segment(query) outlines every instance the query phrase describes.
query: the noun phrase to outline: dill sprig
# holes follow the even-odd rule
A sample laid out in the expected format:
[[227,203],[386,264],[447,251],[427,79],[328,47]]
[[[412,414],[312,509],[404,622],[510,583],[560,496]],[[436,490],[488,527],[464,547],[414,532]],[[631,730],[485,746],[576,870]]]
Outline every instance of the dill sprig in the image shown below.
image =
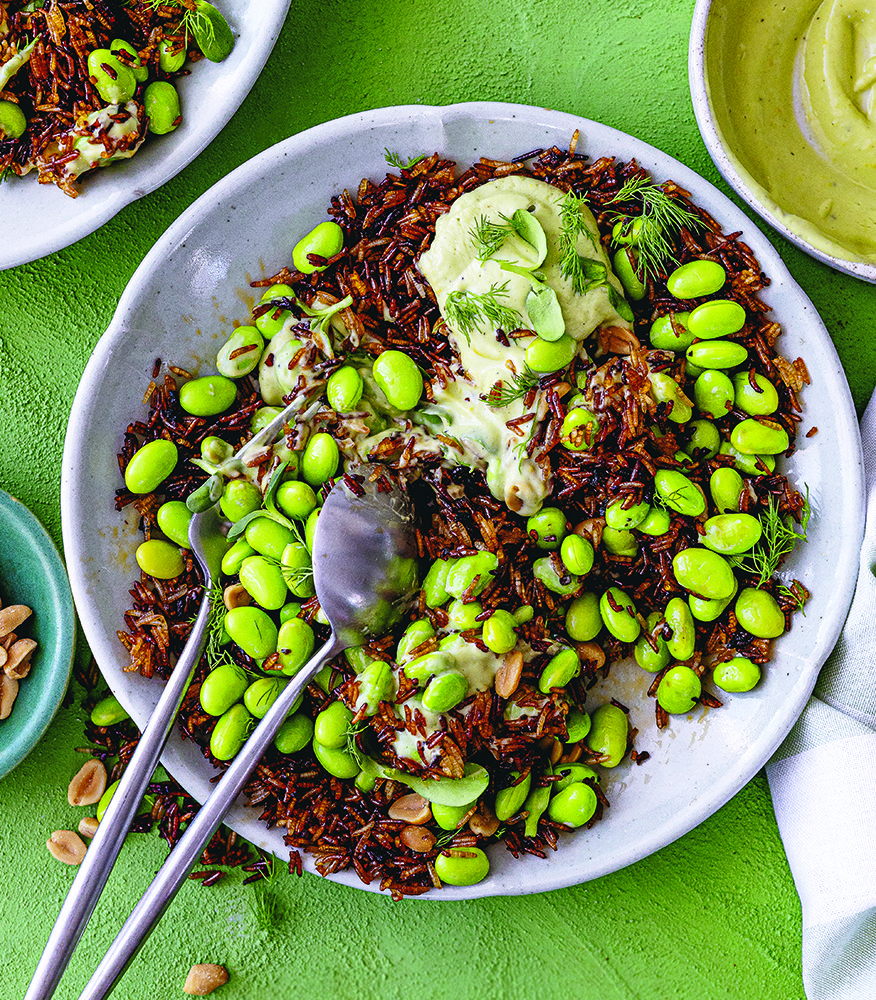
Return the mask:
[[502,222],[492,222],[482,215],[476,221],[469,234],[471,239],[475,246],[477,259],[483,262],[493,256],[501,247],[508,236],[516,231],[515,227],[511,219],[504,215],[500,215]]
[[210,41],[215,40],[215,28],[210,18],[203,10],[199,10],[192,4],[178,0],[149,0],[149,7],[153,10],[163,7],[176,7],[184,11],[179,22],[178,29],[184,33],[184,49],[188,50],[188,40],[190,31],[196,38],[199,34],[204,38]]
[[425,153],[411,159],[405,164],[401,159],[399,154],[391,152],[386,146],[384,152],[386,163],[401,171],[405,171],[409,170],[418,163],[425,158]]
[[579,237],[585,237],[596,250],[597,242],[582,213],[582,208],[586,207],[586,198],[569,191],[560,202],[561,231],[556,245],[560,255],[560,269],[563,276],[571,280],[576,294],[583,294],[588,290],[588,277],[584,263],[587,259],[580,255],[577,248]]
[[478,324],[482,322],[489,322],[497,329],[510,330],[516,328],[520,318],[515,310],[499,302],[500,297],[508,297],[508,281],[500,285],[492,284],[488,292],[480,293],[467,290],[449,292],[445,302],[445,317],[449,324],[470,343],[472,334],[476,332]]
[[486,401],[489,406],[498,408],[507,406],[526,395],[529,390],[538,386],[540,376],[531,370],[526,364],[521,372],[516,372],[510,376],[507,382],[501,379],[494,384],[486,397]]
[[691,229],[702,225],[699,218],[647,177],[639,176],[628,179],[606,205],[620,205],[626,203],[638,203],[641,207],[641,214],[633,215],[620,209],[614,214],[612,222],[620,224],[619,233],[614,236],[615,242],[629,242],[636,253],[640,275],[645,278],[654,276],[669,261],[677,262],[671,238],[685,228]]
[[807,486],[806,495],[801,510],[799,531],[795,530],[796,526],[790,518],[786,518],[781,515],[776,500],[770,495],[767,508],[760,516],[762,531],[761,541],[749,552],[735,558],[734,565],[743,571],[758,576],[757,586],[760,587],[771,579],[780,565],[794,549],[799,541],[808,541],[807,530],[811,512]]
[[221,664],[233,662],[223,641],[227,635],[224,626],[224,621],[227,610],[224,604],[223,595],[223,585],[218,581],[213,584],[209,592],[210,608],[207,629],[207,636],[204,655],[211,671]]

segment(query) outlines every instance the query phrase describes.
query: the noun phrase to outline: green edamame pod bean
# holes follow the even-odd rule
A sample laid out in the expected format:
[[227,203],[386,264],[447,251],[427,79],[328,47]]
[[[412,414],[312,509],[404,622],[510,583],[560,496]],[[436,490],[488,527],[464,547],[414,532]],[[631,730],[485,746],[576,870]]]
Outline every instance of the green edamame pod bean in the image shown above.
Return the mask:
[[665,505],[682,514],[696,518],[706,510],[706,500],[698,486],[683,473],[673,469],[661,469],[656,472],[654,479],[655,492]]
[[761,676],[761,668],[747,657],[737,656],[715,666],[713,670],[712,678],[715,685],[725,691],[733,693],[740,693],[750,691],[759,683]]
[[725,340],[708,340],[694,343],[686,350],[686,358],[691,363],[701,368],[710,370],[717,369],[723,370],[735,367],[745,362],[748,357],[748,350],[740,342]]
[[[260,314],[253,323],[265,338],[271,338],[280,330],[291,315],[290,311],[279,306]],[[286,284],[277,284],[271,286],[265,291],[260,300],[260,305],[269,302],[273,303],[280,299],[295,299],[293,288]]]
[[221,564],[222,573],[227,576],[233,576],[237,575],[245,559],[256,554],[255,550],[249,545],[244,536],[236,540],[223,556]]
[[729,597],[720,599],[701,598],[691,594],[688,598],[688,603],[692,614],[698,621],[709,622],[717,620],[733,600],[738,589],[738,583]]
[[738,511],[742,493],[745,487],[743,478],[735,468],[722,467],[714,471],[710,478],[710,490],[716,509],[722,513],[730,511]]
[[183,410],[192,415],[202,417],[218,415],[229,408],[236,398],[237,388],[233,381],[221,375],[208,375],[185,382],[179,389],[179,403]]
[[691,710],[701,695],[701,680],[690,667],[683,665],[676,665],[668,670],[658,684],[657,693],[657,701],[663,709],[670,714],[685,714]]
[[292,754],[299,751],[312,742],[313,733],[313,722],[308,715],[300,714],[295,714],[283,722],[279,728],[273,740],[274,745],[279,752],[285,754]]
[[553,795],[548,806],[548,814],[551,820],[575,828],[585,825],[593,816],[597,807],[597,797],[591,786],[578,782],[574,782],[560,792]]
[[704,533],[700,539],[703,545],[716,552],[726,555],[740,554],[749,550],[759,541],[762,533],[762,527],[759,519],[745,513],[723,513],[707,519],[704,525]]
[[137,82],[144,82],[148,77],[148,67],[143,66],[139,53],[131,44],[122,39],[114,39],[110,45],[110,50],[117,60],[131,69]]
[[735,582],[733,571],[728,562],[720,554],[699,546],[693,546],[676,554],[673,558],[673,572],[679,585],[699,596],[719,599],[727,597],[732,593]]
[[587,408],[579,406],[575,406],[568,411],[561,426],[560,437],[560,442],[566,450],[577,451],[590,450],[598,435],[600,427],[600,422],[598,417]]
[[651,394],[657,402],[670,404],[669,419],[677,423],[686,423],[692,415],[692,409],[689,401],[674,378],[664,372],[653,372],[650,377],[651,389]]
[[562,596],[571,596],[578,590],[581,584],[581,578],[574,574],[566,573],[561,577],[550,556],[534,560],[532,570],[533,576],[543,584],[549,590]]
[[636,526],[636,530],[652,536],[659,536],[665,534],[669,529],[671,521],[669,513],[664,507],[658,506],[651,506],[644,519]]
[[466,556],[456,559],[447,571],[444,586],[448,594],[456,598],[461,598],[465,595],[470,596],[477,596],[483,591],[492,579],[492,573],[498,566],[498,556],[492,552],[482,551],[474,555]]
[[675,269],[669,276],[667,280],[667,290],[675,297],[681,299],[690,299],[712,294],[722,288],[726,279],[726,270],[718,263],[708,259],[699,259],[687,263]]
[[302,619],[295,617],[283,622],[276,635],[275,649],[278,654],[280,668],[285,676],[291,676],[298,672],[311,656],[315,643],[315,639],[312,627]]
[[732,381],[724,372],[713,370],[708,370],[701,373],[694,383],[694,400],[698,409],[705,414],[715,419],[719,419],[726,416],[734,401],[734,390]]
[[92,724],[101,727],[110,727],[130,717],[115,695],[109,694],[97,702],[91,710],[90,717]]
[[732,456],[737,469],[752,476],[771,474],[775,468],[776,461],[774,456],[770,454],[749,454],[741,452],[729,442],[723,441],[719,450],[719,454]]
[[258,365],[264,346],[264,338],[255,326],[241,326],[236,328],[217,354],[216,367],[220,374],[232,379],[240,378],[254,370]]
[[338,445],[332,436],[324,432],[318,432],[310,437],[305,447],[301,460],[301,474],[304,480],[315,489],[334,477],[338,467],[340,456]]
[[241,565],[239,575],[241,584],[258,605],[268,610],[278,610],[285,604],[287,596],[287,585],[279,565],[261,555],[255,555],[245,559]]
[[318,499],[314,490],[308,483],[295,480],[281,484],[277,490],[276,501],[281,510],[290,517],[297,520],[305,520],[318,507]]
[[501,655],[509,652],[515,648],[517,641],[517,635],[515,629],[517,624],[512,614],[501,609],[497,609],[490,617],[483,622],[482,641],[493,652]]
[[232,640],[252,658],[258,660],[264,659],[277,649],[277,627],[267,613],[263,609],[250,606],[243,606],[229,610],[224,617],[224,626]]
[[250,428],[254,434],[268,425],[275,417],[279,416],[282,411],[281,407],[271,406],[263,406],[254,411],[250,421]]
[[156,516],[159,528],[175,545],[189,549],[188,528],[194,515],[181,500],[166,501],[159,509]]
[[238,478],[232,480],[227,484],[219,502],[221,511],[225,517],[233,523],[237,522],[260,507],[262,503],[262,496],[258,487],[248,480]]
[[654,648],[644,632],[635,642],[633,653],[636,663],[644,670],[650,673],[656,673],[663,669],[672,659],[666,640],[660,635],[654,635],[654,630],[661,617],[659,613],[655,612],[647,618],[648,628],[648,634],[656,647]]
[[549,660],[542,670],[539,681],[539,690],[544,694],[550,694],[552,689],[565,687],[580,671],[580,658],[575,648],[563,648]]
[[280,615],[279,615],[281,624],[294,618],[298,617],[301,611],[301,604],[296,602],[287,602],[280,610]]
[[17,103],[5,100],[0,100],[0,139],[19,139],[27,129],[27,119]]
[[130,492],[137,494],[146,494],[152,492],[173,472],[178,460],[178,450],[174,442],[163,439],[157,439],[144,445],[136,451],[127,465],[124,476],[126,485]]
[[621,498],[608,503],[605,512],[606,525],[614,529],[627,530],[638,527],[650,511],[650,504],[646,501],[641,501],[625,505],[627,498]]
[[542,509],[528,518],[526,524],[526,532],[539,548],[550,550],[557,549],[567,532],[567,521],[564,513],[555,507],[543,507]]
[[[112,798],[120,782],[117,780],[107,786],[96,807],[95,815],[99,823],[102,820]],[[143,798],[138,808],[138,814],[151,811],[155,801],[154,796],[146,794]]]
[[651,325],[649,338],[652,347],[656,350],[670,350],[678,352],[686,350],[693,343],[694,335],[687,327],[689,312],[676,312],[657,318]]
[[175,130],[182,121],[179,95],[175,87],[167,81],[154,81],[147,86],[143,97],[144,107],[151,132],[158,135],[167,134]]
[[559,775],[561,779],[550,786],[554,793],[562,791],[573,783],[580,783],[586,781],[592,781],[599,784],[599,776],[595,770],[588,765],[578,762],[571,763],[558,763],[553,770],[554,775]]
[[[244,705],[254,718],[263,719],[287,683],[284,679],[272,677],[262,677],[249,684],[244,693]],[[294,706],[293,711],[298,707]]]
[[603,529],[602,538],[602,546],[609,553],[613,555],[634,558],[638,551],[638,541],[632,531],[614,529],[607,526]]
[[563,564],[570,573],[580,576],[585,575],[592,569],[595,557],[593,546],[590,541],[576,534],[571,534],[564,538],[561,547],[560,553]]
[[108,104],[123,104],[131,99],[136,91],[137,80],[132,69],[120,62],[108,48],[97,48],[90,53],[87,60],[88,75],[103,100]]
[[292,256],[294,265],[299,272],[306,274],[325,270],[327,264],[312,263],[308,256],[312,254],[327,260],[339,253],[343,246],[343,231],[339,225],[332,221],[326,221],[319,224],[312,230],[298,241],[293,249]]
[[524,827],[524,836],[532,838],[538,836],[538,822],[548,806],[552,789],[548,786],[532,788],[524,803],[524,810],[528,813]]
[[363,647],[350,647],[344,651],[345,660],[358,672],[364,670],[371,665],[374,661],[365,651]]
[[596,637],[602,628],[602,619],[599,608],[599,597],[593,592],[588,591],[573,599],[568,605],[565,618],[565,629],[570,638],[577,642],[586,642]]
[[315,594],[312,572],[311,557],[307,548],[299,542],[295,541],[286,545],[282,552],[281,561],[283,577],[286,585],[291,593],[295,596],[306,600]]
[[591,721],[589,715],[585,712],[575,709],[571,709],[568,713],[566,719],[567,736],[566,743],[576,743],[585,738],[591,727]]
[[611,703],[601,704],[593,713],[591,729],[586,740],[587,746],[595,753],[600,755],[599,763],[606,767],[616,767],[626,753],[629,729],[628,717],[624,711]]
[[736,425],[731,432],[730,443],[740,453],[750,455],[776,455],[785,452],[788,448],[790,443],[788,434],[784,427],[776,422],[765,419],[759,420],[748,418]]
[[495,798],[494,813],[499,820],[504,822],[517,815],[523,807],[531,787],[531,772],[527,773],[523,779],[519,781],[519,772],[514,771],[512,775],[515,783],[498,791]]
[[688,660],[694,653],[696,636],[694,621],[688,604],[681,598],[673,598],[668,602],[664,612],[664,617],[672,632],[672,636],[666,640],[667,648],[671,656],[677,660]]
[[740,626],[752,635],[759,638],[776,638],[785,632],[785,616],[772,594],[764,590],[753,588],[744,588],[737,598],[734,610]]
[[423,578],[422,589],[424,593],[426,606],[430,608],[440,607],[449,599],[450,595],[446,589],[446,581],[449,570],[455,560],[445,559],[436,559]]
[[[465,603],[459,600],[454,600],[447,609],[449,627],[457,631],[461,631],[480,628],[482,623],[476,619],[483,610],[482,605],[477,601]],[[517,620],[512,615],[512,620],[517,625]]]
[[328,773],[340,779],[351,779],[356,777],[361,769],[353,755],[343,748],[331,748],[323,745],[314,739],[312,743],[312,747],[317,760]]
[[398,664],[403,665],[412,659],[411,650],[415,649],[427,640],[435,636],[435,630],[431,623],[428,619],[420,619],[412,622],[405,630],[397,645],[396,660]]
[[522,605],[513,612],[513,618],[517,624],[524,624],[532,620],[535,614],[534,608],[530,605]]
[[283,557],[287,546],[296,542],[295,534],[283,524],[268,517],[259,516],[248,523],[244,533],[246,540],[259,554],[278,560]]
[[400,410],[410,410],[417,406],[423,393],[424,385],[422,373],[412,358],[400,350],[385,350],[375,360],[372,368],[374,380],[383,392],[390,404]]
[[333,701],[324,709],[317,714],[314,724],[314,740],[324,747],[335,749],[345,746],[353,715],[349,708],[340,701]]
[[703,419],[691,421],[688,427],[688,451],[699,459],[711,459],[718,453],[721,441],[719,430],[711,420]]
[[457,806],[435,803],[430,804],[433,819],[442,830],[450,831],[458,829],[462,822],[476,804],[475,802]]
[[430,712],[442,713],[449,711],[465,699],[468,691],[468,681],[465,675],[457,670],[449,670],[444,672],[435,674],[428,683],[422,697],[423,705]]
[[621,641],[631,643],[637,639],[641,630],[635,606],[627,594],[617,587],[610,587],[601,597],[599,606],[602,620],[609,632]]
[[533,338],[525,350],[525,361],[529,368],[537,374],[547,374],[567,367],[578,352],[580,344],[565,332],[560,338],[554,341],[547,341],[539,337]]
[[252,717],[243,704],[235,704],[219,718],[213,730],[210,740],[210,751],[216,759],[225,761],[233,759],[242,747],[251,728],[253,721]]
[[628,248],[621,248],[614,253],[613,260],[614,270],[624,289],[627,298],[638,302],[646,295],[647,288],[637,273],[637,263],[634,252]]
[[756,387],[751,386],[751,372],[738,372],[733,375],[735,407],[750,416],[767,416],[773,413],[778,409],[779,403],[778,393],[774,385],[760,373],[752,373]]
[[357,708],[364,706],[368,715],[373,715],[378,711],[380,702],[388,699],[393,694],[393,673],[391,665],[384,661],[377,660],[370,664],[367,668],[357,675],[359,690],[357,702]]
[[329,404],[336,412],[346,413],[355,409],[363,394],[364,384],[361,374],[357,369],[349,365],[344,365],[335,371],[328,380],[326,387],[326,393]]
[[135,553],[136,561],[143,572],[157,579],[167,580],[177,578],[184,570],[184,561],[178,547],[166,541],[153,538],[140,544]]
[[249,676],[238,664],[222,664],[210,672],[204,680],[199,691],[199,700],[202,708],[207,714],[220,717],[242,698],[249,684]]
[[185,45],[180,42],[176,42],[171,39],[164,39],[159,44],[159,68],[164,72],[170,74],[176,74],[183,66],[186,59]]
[[743,328],[746,320],[745,308],[737,302],[732,300],[712,300],[696,307],[690,314],[688,325],[694,336],[700,339],[711,339],[728,336],[738,332]]
[[489,871],[489,861],[485,853],[480,848],[468,847],[464,849],[449,849],[441,852],[436,858],[434,863],[435,871],[441,881],[451,885],[464,886],[476,884],[486,878]]

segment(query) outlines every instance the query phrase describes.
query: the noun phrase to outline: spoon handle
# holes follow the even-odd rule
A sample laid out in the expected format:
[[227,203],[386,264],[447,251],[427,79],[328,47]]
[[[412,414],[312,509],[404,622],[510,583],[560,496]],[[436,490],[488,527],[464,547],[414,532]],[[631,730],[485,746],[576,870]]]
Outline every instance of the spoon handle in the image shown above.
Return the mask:
[[205,645],[211,603],[208,596],[202,603],[185,649],[169,678],[131,759],[114,793],[70,888],[23,1000],[49,1000],[53,995],[95,907],[114,865],[156,766]]
[[341,651],[346,644],[332,635],[286,686],[225,773],[215,790],[201,807],[132,912],[80,996],[80,1000],[101,1000],[110,994],[169,905],[233,803],[245,786],[253,770],[298,697],[313,677],[326,662]]

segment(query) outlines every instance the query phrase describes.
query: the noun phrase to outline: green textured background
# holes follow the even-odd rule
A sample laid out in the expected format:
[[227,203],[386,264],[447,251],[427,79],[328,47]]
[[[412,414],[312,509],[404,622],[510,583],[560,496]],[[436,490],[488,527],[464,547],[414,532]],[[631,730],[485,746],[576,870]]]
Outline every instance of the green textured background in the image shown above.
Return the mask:
[[[0,485],[30,506],[60,543],[59,468],[67,417],[80,374],[128,279],[154,240],[199,194],[237,165],[277,141],[335,116],[391,104],[500,100],[546,106],[590,117],[633,134],[680,158],[726,190],[707,155],[695,124],[687,84],[687,43],[693,0],[616,4],[601,0],[373,0],[294,0],[284,31],[254,90],[216,141],[180,175],[75,246],[35,263],[0,273]],[[115,994],[126,1000],[178,998],[189,965],[200,960],[225,963],[233,978],[216,996],[226,1000],[311,997],[522,998],[628,1000],[803,999],[800,977],[801,913],[777,830],[762,772],[713,817],[663,851],[624,870],[577,887],[536,896],[448,904],[392,901],[308,876],[279,882],[283,920],[270,934],[257,928],[238,874],[210,890],[188,882]],[[43,844],[53,829],[75,827],[82,812],[66,806],[65,786],[84,758],[73,751],[83,740],[79,689],[73,686],[51,732],[29,758],[0,783],[0,1000],[20,1000],[74,871],[52,860]],[[870,333],[876,323],[874,290],[816,263],[776,236],[779,251],[820,312],[844,361],[859,411],[873,388],[876,364]],[[156,835],[131,837],[57,996],[72,1000],[166,853]]]

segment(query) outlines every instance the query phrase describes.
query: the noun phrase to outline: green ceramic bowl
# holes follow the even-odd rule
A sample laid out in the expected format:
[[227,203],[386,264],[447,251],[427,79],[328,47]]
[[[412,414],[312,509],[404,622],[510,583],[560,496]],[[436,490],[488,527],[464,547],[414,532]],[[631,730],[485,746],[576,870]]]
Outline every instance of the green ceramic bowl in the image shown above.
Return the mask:
[[9,718],[0,721],[0,779],[9,772],[31,751],[50,725],[65,693],[71,672],[76,636],[74,608],[66,571],[57,549],[44,528],[28,508],[0,489],[0,596],[5,604],[25,604],[35,611],[21,629],[21,633],[38,641],[30,674],[20,681],[19,693]]

